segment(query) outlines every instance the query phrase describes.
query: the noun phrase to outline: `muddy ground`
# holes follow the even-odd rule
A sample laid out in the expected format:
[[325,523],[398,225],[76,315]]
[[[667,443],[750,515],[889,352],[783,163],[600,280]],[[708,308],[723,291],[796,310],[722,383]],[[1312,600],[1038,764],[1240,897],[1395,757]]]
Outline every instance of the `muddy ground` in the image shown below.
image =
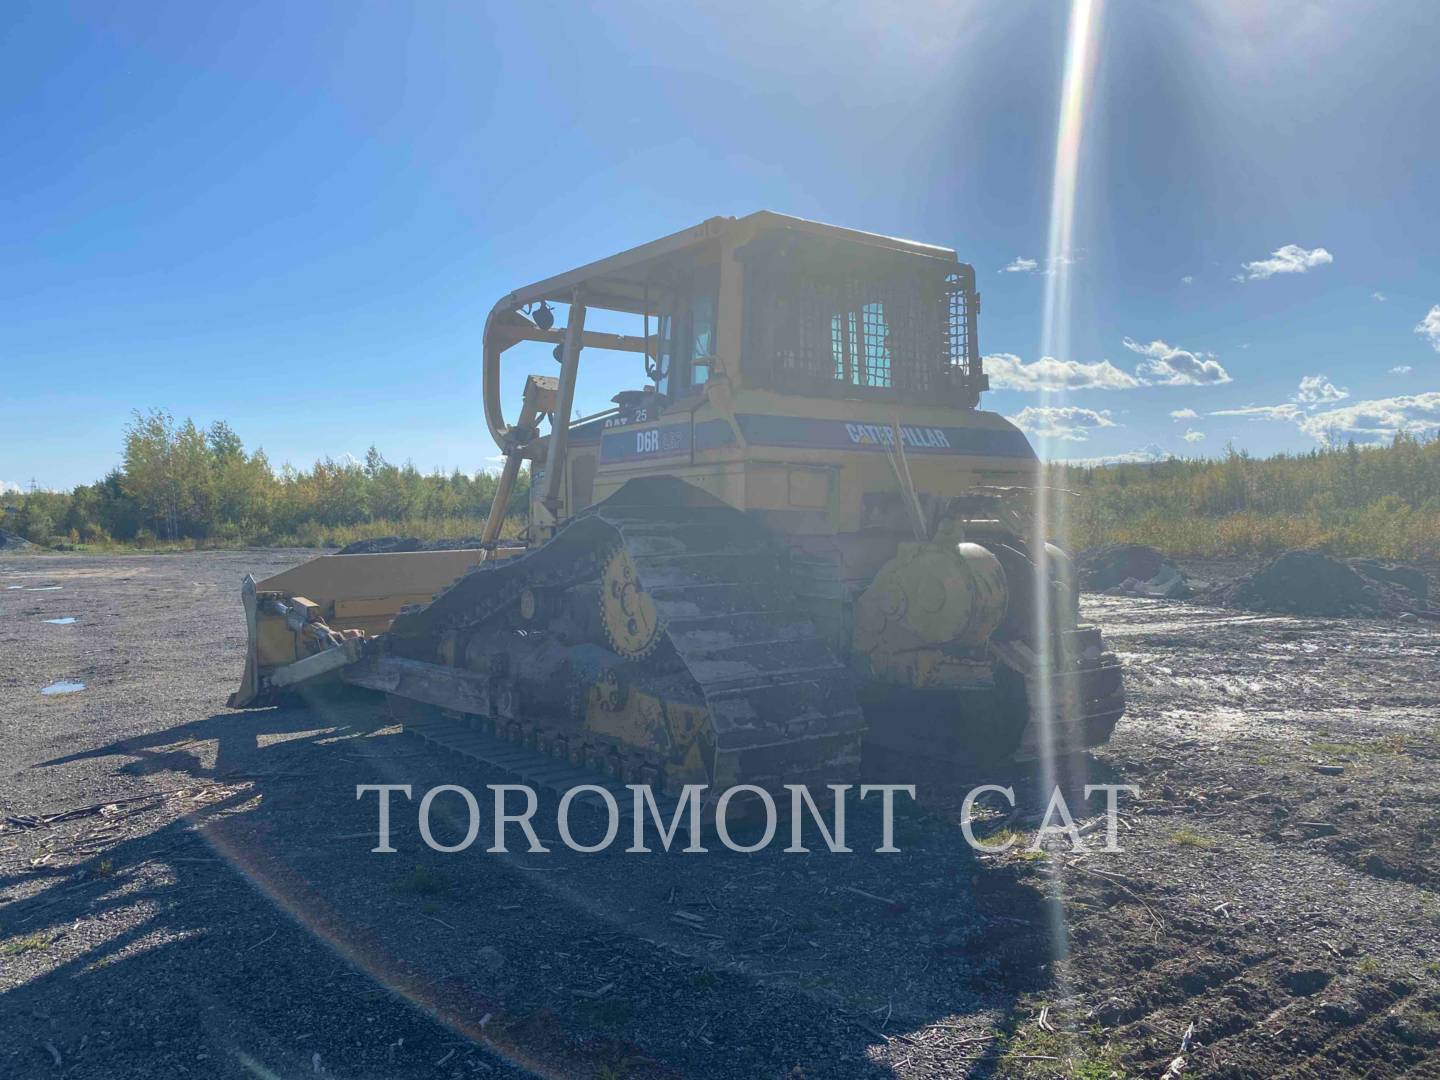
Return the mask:
[[[1120,853],[974,855],[957,833],[958,781],[916,764],[921,804],[898,814],[897,854],[875,855],[879,820],[872,803],[850,805],[850,854],[661,854],[487,853],[488,807],[480,844],[463,854],[439,855],[420,843],[413,804],[396,803],[393,855],[374,854],[375,802],[355,800],[356,783],[460,784],[478,791],[509,776],[435,753],[390,725],[379,703],[363,696],[239,714],[223,707],[239,676],[244,629],[235,589],[242,573],[276,571],[309,553],[264,551],[133,557],[0,556],[0,721],[5,739],[0,838],[0,1076],[666,1077],[1160,1076],[1186,1043],[1184,1077],[1440,1075],[1440,739],[1440,637],[1430,624],[1249,615],[1166,601],[1094,596],[1083,606],[1127,664],[1130,710],[1108,747],[1064,770],[1077,815],[1083,782],[1135,783],[1141,794],[1121,799]],[[1008,830],[1032,829],[1044,804],[1032,779],[985,776],[1019,785],[1023,806]],[[1194,578],[1217,581],[1244,565],[1185,565]],[[556,840],[553,799],[537,815],[542,841]],[[39,690],[60,679],[85,683],[84,691],[44,697]]]

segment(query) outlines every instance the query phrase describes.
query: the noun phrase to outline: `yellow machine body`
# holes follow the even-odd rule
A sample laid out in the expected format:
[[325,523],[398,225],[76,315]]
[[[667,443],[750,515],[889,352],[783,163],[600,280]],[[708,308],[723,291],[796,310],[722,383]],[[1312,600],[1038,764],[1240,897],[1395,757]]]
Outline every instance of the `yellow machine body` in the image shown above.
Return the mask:
[[[519,289],[498,300],[485,323],[483,377],[485,421],[506,460],[479,551],[323,557],[254,585],[246,601],[252,648],[238,705],[327,673],[487,725],[488,730],[619,777],[720,778],[763,783],[854,774],[862,735],[901,730],[893,711],[920,725],[899,741],[956,755],[987,739],[1007,754],[1034,741],[1025,732],[1037,680],[1050,680],[1069,714],[1054,729],[1076,746],[1104,740],[1123,707],[1117,666],[1092,628],[1077,627],[1069,560],[1031,534],[1031,500],[1041,477],[1033,448],[1010,420],[977,407],[987,383],[977,338],[976,274],[949,249],[762,212],[700,225]],[[635,354],[638,389],[619,389],[611,409],[572,421],[581,355],[597,349]],[[552,349],[558,372],[528,375],[516,422],[506,422],[500,394],[502,360],[525,342]],[[522,467],[532,474],[523,548],[496,545]],[[586,314],[600,310],[635,320],[630,334],[589,329]],[[1054,591],[1055,626],[1035,625],[1037,590]]]
[[979,544],[936,542],[927,543],[902,542],[897,553],[856,600],[853,648],[857,667],[871,676],[914,687],[938,687],[974,681],[977,664],[989,670],[984,648],[1006,614],[1008,595],[1003,568],[995,555]]

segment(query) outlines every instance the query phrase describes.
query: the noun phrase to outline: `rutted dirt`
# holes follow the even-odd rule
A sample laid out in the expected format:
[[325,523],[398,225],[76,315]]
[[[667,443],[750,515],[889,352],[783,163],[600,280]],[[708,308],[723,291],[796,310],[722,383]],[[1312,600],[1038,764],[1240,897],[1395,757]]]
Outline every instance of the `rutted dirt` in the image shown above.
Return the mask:
[[[355,800],[356,783],[462,784],[478,792],[505,774],[445,758],[395,731],[374,699],[358,696],[240,714],[222,707],[239,674],[244,629],[235,590],[242,573],[272,573],[309,553],[226,552],[168,556],[0,558],[0,699],[7,744],[0,845],[0,1075],[457,1077],[537,1074],[562,1077],[1159,1076],[1186,1045],[1184,1077],[1421,1076],[1440,1071],[1440,859],[1438,855],[1440,634],[1432,623],[1265,615],[1134,597],[1086,597],[1082,605],[1126,663],[1131,708],[1109,746],[1060,770],[1076,816],[1095,814],[1079,788],[1088,781],[1137,784],[1139,797],[1121,797],[1120,853],[973,855],[960,840],[954,818],[969,779],[1016,783],[1022,805],[1009,827],[1033,831],[1045,801],[1029,776],[945,777],[911,764],[922,802],[898,814],[895,855],[880,855],[873,800],[849,807],[851,853],[658,855],[488,852],[489,808],[475,849],[441,856],[419,842],[413,804],[396,798],[394,855],[374,855],[375,802]],[[1251,567],[1186,564],[1196,579],[1220,580]],[[59,678],[85,682],[85,691],[47,699],[38,689]],[[557,848],[553,799],[536,817],[542,840]]]

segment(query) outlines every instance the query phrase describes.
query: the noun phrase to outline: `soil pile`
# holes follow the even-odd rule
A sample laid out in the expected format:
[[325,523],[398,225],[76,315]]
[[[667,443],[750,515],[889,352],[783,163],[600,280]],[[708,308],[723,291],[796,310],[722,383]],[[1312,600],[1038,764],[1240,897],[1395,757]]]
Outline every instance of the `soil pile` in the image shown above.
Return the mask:
[[30,550],[36,546],[22,537],[5,531],[0,530],[0,551],[6,551],[10,552]]
[[1365,560],[1342,561],[1315,551],[1288,551],[1279,555],[1258,570],[1212,592],[1207,598],[1222,605],[1246,610],[1322,616],[1366,615],[1416,615],[1428,618],[1440,618],[1440,611],[1428,602],[1428,583],[1420,572],[1411,568]]
[[342,555],[471,549],[479,549],[483,542],[477,537],[426,541],[413,537],[386,536],[359,540],[346,546],[336,553]]
[[1355,570],[1368,579],[1405,591],[1422,600],[1430,599],[1430,583],[1424,572],[1413,566],[1369,559],[1353,558],[1347,561]]
[[1184,574],[1156,548],[1142,544],[1111,542],[1081,551],[1077,559],[1081,588],[1086,590],[1174,599],[1188,597],[1192,590]]

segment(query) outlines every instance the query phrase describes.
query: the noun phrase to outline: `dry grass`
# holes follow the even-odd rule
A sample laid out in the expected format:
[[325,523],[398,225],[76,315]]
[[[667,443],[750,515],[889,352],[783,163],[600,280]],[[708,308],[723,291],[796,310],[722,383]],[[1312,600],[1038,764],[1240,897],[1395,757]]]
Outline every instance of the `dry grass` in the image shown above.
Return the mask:
[[1440,558],[1440,440],[1399,436],[1388,446],[1361,449],[1353,445],[1261,459],[1233,451],[1218,459],[1178,460],[1100,468],[1055,467],[1053,483],[1076,494],[1070,505],[1071,543],[1080,548],[1107,541],[1144,542],[1175,556],[1262,556],[1293,548],[1313,548],[1339,555],[1366,555],[1408,560]]
[[[416,537],[425,541],[478,538],[484,529],[485,518],[467,517],[419,518],[404,520],[380,519],[356,525],[328,526],[311,523],[293,531],[280,533],[265,531],[222,538],[193,539],[168,542],[125,542],[110,540],[86,543],[57,542],[52,550],[82,553],[164,553],[256,547],[279,548],[289,547],[312,548],[343,547],[357,540],[386,536]],[[522,519],[511,517],[503,522],[500,535],[505,539],[521,536],[526,526]]]
[[1348,520],[1309,515],[1241,513],[1216,518],[1199,515],[1170,516],[1156,515],[1128,521],[1103,519],[1078,513],[1070,542],[1078,549],[1112,541],[1148,544],[1175,556],[1211,557],[1272,555],[1290,549],[1319,549],[1337,555],[1362,555],[1403,560],[1440,558],[1440,511],[1395,513],[1382,507]]
[[1213,850],[1219,846],[1217,841],[1193,828],[1186,826],[1178,829],[1171,833],[1170,841],[1178,846],[1207,850]]

